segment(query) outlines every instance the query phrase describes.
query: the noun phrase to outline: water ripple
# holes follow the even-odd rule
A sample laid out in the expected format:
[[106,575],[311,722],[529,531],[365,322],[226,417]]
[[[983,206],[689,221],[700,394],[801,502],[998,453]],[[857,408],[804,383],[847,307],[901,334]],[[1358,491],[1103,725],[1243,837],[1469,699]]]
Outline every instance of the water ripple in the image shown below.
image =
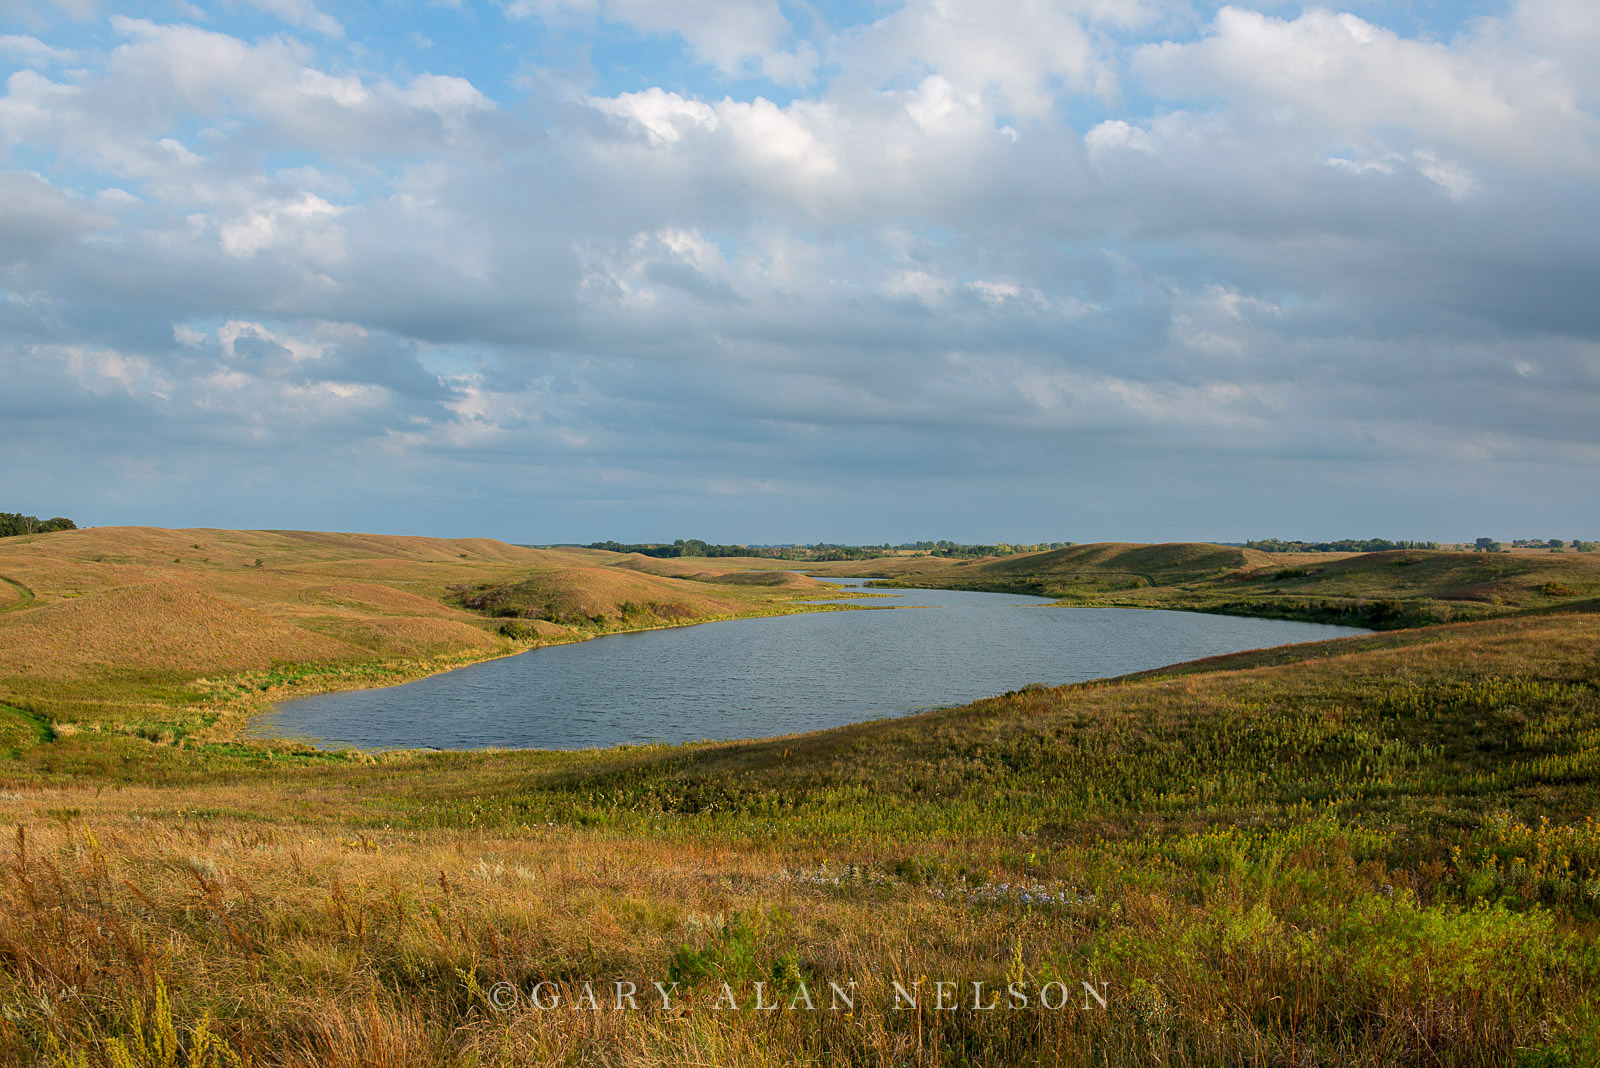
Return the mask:
[[1046,607],[1043,598],[961,591],[903,590],[891,601],[877,598],[860,603],[917,610],[827,613],[753,619],[611,636],[478,664],[401,686],[315,696],[283,703],[252,728],[257,735],[306,738],[367,748],[581,747],[767,736],[818,729],[969,701],[1035,683],[1054,684],[1115,675],[1228,652],[1363,633],[1351,628],[1298,622],[1131,609]]

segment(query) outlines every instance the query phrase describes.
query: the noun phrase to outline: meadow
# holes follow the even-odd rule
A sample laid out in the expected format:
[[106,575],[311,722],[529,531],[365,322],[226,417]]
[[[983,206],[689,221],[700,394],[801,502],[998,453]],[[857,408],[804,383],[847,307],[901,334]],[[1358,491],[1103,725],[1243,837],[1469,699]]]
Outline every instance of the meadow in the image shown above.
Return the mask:
[[[1217,658],[1125,678],[1019,692],[913,717],[763,741],[572,752],[340,753],[240,743],[220,733],[226,716],[177,738],[82,725],[11,695],[0,737],[0,1061],[33,1065],[1187,1065],[1582,1065],[1600,1062],[1600,828],[1595,822],[1600,748],[1600,616],[1573,598],[1486,618]],[[475,579],[437,553],[409,593],[468,582],[477,633],[551,612],[577,626],[572,610],[486,551]],[[969,984],[1071,992],[1064,1008],[972,1008]],[[700,588],[792,593],[785,578],[719,582],[651,574],[663,561],[613,569]],[[575,1008],[587,981],[607,1004],[618,979],[638,986],[638,1011]],[[19,619],[50,609],[58,587],[3,570],[40,594]],[[854,980],[854,1007],[832,1008],[828,983]],[[541,983],[565,1005],[541,1010],[527,996]],[[940,1008],[939,982],[960,983],[955,1008]],[[663,1010],[651,982],[679,985]]]

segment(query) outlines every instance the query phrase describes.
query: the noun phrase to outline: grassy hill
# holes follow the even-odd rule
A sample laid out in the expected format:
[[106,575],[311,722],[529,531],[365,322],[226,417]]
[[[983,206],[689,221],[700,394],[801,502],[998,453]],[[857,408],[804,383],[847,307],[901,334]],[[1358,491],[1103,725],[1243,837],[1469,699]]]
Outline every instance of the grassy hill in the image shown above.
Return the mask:
[[199,730],[214,738],[234,731],[243,715],[286,692],[385,684],[544,643],[576,640],[600,633],[804,609],[794,598],[827,588],[820,583],[766,585],[765,572],[751,585],[736,572],[695,582],[612,567],[619,555],[582,549],[536,550],[485,539],[441,539],[305,532],[100,528],[3,539],[0,546],[0,700],[47,718],[61,729],[109,729],[171,740]]
[[[1022,692],[915,717],[769,741],[561,753],[287,754],[233,746],[147,746],[152,763],[107,763],[104,743],[79,734],[31,742],[0,773],[0,817],[12,842],[0,867],[0,1063],[343,1065],[682,1064],[795,1065],[1583,1065],[1600,1056],[1600,831],[1592,820],[1600,797],[1600,616],[1576,612],[1442,626],[1214,659],[1128,679]],[[566,995],[615,980],[679,982],[675,1007],[634,1012],[533,1009],[524,995],[506,1012],[502,982]],[[939,1011],[931,983],[998,985],[1068,983],[1071,1010]],[[780,1002],[855,978],[855,1011],[751,1011],[757,983]],[[1081,982],[1105,983],[1106,1008],[1081,1009]],[[894,981],[923,991],[917,1009],[895,1010]],[[725,981],[746,1011],[714,1008]]]
[[[583,550],[531,550],[496,542],[299,533],[119,529],[15,538],[0,549],[0,1054],[0,1064],[113,1066],[688,1065],[1522,1065],[1600,1064],[1600,617],[1593,557],[1411,553],[1282,557],[1208,545],[1102,545],[976,561],[904,557],[810,568],[922,584],[1043,592],[1078,602],[1311,614],[1393,605],[1457,622],[1215,658],[1114,680],[1024,691],[918,716],[764,741],[570,752],[340,753],[232,741],[239,716],[290,690],[377,684],[554,640],[731,615],[797,611],[826,587],[762,561],[656,560]],[[574,1009],[586,981],[609,1003],[617,979],[637,985],[640,1011]],[[973,1010],[970,983],[1032,992],[1027,1010]],[[558,1012],[528,1002],[536,983],[567,1000]],[[829,1010],[830,981],[854,992],[853,1009]],[[956,1009],[940,1009],[937,982],[956,982]],[[663,1010],[652,982],[679,984]],[[803,986],[820,1011],[792,1010]],[[1071,1007],[1040,1009],[1047,988]],[[725,983],[741,1010],[718,1008]],[[894,983],[920,995],[905,1009]]]
[[1124,543],[1098,543],[1061,549],[999,557],[952,559],[928,556],[895,557],[880,561],[828,563],[807,568],[814,573],[850,573],[914,580],[921,584],[973,583],[1019,592],[1025,588],[1033,592],[1081,589],[1120,590],[1200,581],[1271,562],[1268,553],[1203,543],[1142,544]]
[[1417,550],[1353,554],[1275,554],[1197,543],[1137,545],[1102,543],[1046,552],[960,561],[928,557],[809,567],[811,574],[853,574],[874,577],[893,584],[1034,593],[1071,603],[1183,609],[1346,623],[1384,629],[1484,618],[1532,609],[1566,609],[1600,600],[1600,554],[1495,554]]

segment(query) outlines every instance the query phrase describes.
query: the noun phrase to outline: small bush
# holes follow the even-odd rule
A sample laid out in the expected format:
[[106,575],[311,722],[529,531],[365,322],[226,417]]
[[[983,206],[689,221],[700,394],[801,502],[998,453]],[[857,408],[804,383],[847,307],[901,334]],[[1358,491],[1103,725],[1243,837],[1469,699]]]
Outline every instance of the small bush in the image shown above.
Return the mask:
[[527,641],[536,639],[539,635],[537,629],[530,623],[520,619],[510,619],[498,626],[498,633],[505,637],[519,641]]

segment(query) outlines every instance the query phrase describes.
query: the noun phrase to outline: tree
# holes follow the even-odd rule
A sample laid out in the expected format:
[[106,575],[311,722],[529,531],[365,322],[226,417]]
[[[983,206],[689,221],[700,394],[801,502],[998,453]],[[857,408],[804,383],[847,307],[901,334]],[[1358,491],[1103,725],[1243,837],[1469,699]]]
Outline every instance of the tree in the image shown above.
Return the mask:
[[37,517],[18,513],[0,513],[0,537],[52,532],[77,529],[76,524],[70,519],[63,517],[56,517],[46,520],[41,520]]
[[1501,548],[1501,543],[1493,539],[1486,537],[1478,537],[1475,542],[1475,551],[1484,552],[1498,552]]

